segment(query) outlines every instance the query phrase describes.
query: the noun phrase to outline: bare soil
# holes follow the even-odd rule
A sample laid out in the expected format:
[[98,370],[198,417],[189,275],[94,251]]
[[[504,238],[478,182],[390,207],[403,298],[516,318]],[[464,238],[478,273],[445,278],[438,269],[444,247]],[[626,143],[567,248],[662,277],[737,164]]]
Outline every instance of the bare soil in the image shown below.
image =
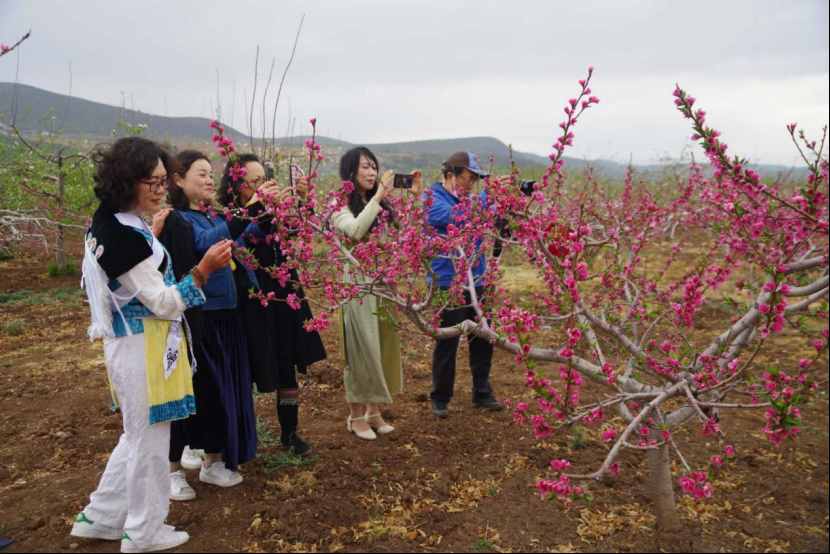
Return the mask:
[[[701,551],[828,552],[828,401],[823,392],[805,408],[805,429],[795,448],[776,449],[762,439],[760,414],[745,413],[721,422],[740,455],[717,479],[715,498],[699,504],[680,497],[681,531],[670,537],[658,536],[645,489],[645,459],[635,453],[625,454],[619,479],[592,487],[593,501],[568,508],[539,499],[532,488],[552,457],[565,457],[586,469],[596,466],[606,450],[589,429],[581,441],[562,436],[540,443],[513,422],[509,411],[485,414],[471,407],[466,349],[462,347],[455,397],[448,420],[435,420],[429,408],[431,342],[407,327],[402,333],[407,390],[383,413],[398,431],[369,444],[346,432],[340,343],[332,330],[324,336],[330,359],[314,367],[302,384],[301,430],[316,452],[307,464],[285,456],[279,447],[273,395],[255,396],[261,432],[258,458],[242,468],[244,484],[226,491],[200,484],[194,472],[188,478],[199,497],[191,503],[173,503],[169,520],[193,536],[180,551],[379,551],[495,551]],[[94,488],[120,432],[120,415],[111,413],[100,345],[90,343],[85,336],[88,314],[74,277],[48,278],[42,260],[0,261],[0,294],[20,293],[0,303],[0,535],[14,539],[10,552],[59,551],[118,552],[118,543],[76,540],[68,535],[71,522]],[[523,372],[506,353],[496,352],[492,379],[499,398],[517,401],[527,397]],[[695,429],[687,431],[692,443],[685,454],[702,468],[711,452]]]

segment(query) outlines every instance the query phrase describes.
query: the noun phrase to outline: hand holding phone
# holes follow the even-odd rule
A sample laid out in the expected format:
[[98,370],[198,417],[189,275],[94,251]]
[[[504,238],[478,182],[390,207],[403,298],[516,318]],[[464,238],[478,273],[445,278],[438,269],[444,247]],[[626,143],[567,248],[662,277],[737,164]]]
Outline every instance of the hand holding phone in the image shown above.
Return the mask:
[[394,183],[394,172],[387,170],[381,177],[379,183],[377,187],[377,192],[375,193],[375,197],[378,201],[382,201],[386,196],[390,194],[393,189]]
[[403,174],[395,173],[393,187],[399,189],[409,189],[413,188],[413,183],[414,175],[410,174]]

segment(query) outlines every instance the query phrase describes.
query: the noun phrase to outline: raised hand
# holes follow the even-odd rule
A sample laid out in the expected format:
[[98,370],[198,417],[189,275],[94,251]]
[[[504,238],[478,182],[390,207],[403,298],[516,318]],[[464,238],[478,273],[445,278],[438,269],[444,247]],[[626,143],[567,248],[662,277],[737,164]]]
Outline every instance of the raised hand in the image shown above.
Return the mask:
[[198,265],[199,269],[206,277],[213,272],[228,265],[231,259],[233,241],[229,240],[223,240],[211,246],[204,255]]
[[153,215],[151,229],[154,236],[158,238],[163,230],[166,220],[169,215],[173,210],[172,208],[165,208]]
[[382,176],[376,193],[374,197],[380,202],[393,191],[394,177],[394,172],[388,169]]

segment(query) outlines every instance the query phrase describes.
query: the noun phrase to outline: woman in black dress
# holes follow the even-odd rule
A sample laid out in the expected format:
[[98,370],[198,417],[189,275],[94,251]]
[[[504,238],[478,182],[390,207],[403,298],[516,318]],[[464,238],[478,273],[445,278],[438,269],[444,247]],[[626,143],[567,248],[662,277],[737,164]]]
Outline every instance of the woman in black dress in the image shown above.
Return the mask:
[[[314,317],[299,285],[297,271],[292,269],[290,281],[283,287],[265,268],[278,266],[286,260],[278,242],[264,239],[276,231],[275,223],[266,215],[262,219],[257,233],[246,231],[236,244],[248,248],[257,259],[256,281],[264,295],[273,292],[277,300],[263,307],[257,299],[250,297],[250,287],[245,287],[241,282],[246,272],[237,270],[240,309],[243,313],[253,378],[259,392],[276,392],[277,414],[281,428],[281,444],[295,455],[307,455],[312,449],[298,434],[299,394],[297,372],[306,373],[307,367],[326,358],[326,352],[319,333],[306,331],[303,324]],[[230,165],[225,169],[218,198],[223,205],[245,206],[249,217],[263,216],[264,206],[256,200],[255,191],[267,182],[263,165],[255,154],[242,154],[235,162],[246,169],[245,176],[234,184],[230,176]],[[301,308],[295,311],[284,300],[293,292],[300,300]]]

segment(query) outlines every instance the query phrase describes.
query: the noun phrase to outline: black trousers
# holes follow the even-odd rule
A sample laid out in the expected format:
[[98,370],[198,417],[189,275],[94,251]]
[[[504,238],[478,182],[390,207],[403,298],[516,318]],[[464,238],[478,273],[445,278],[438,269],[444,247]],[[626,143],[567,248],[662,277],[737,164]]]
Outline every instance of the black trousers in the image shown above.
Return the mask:
[[[451,339],[437,340],[433,354],[432,369],[433,381],[431,399],[444,402],[449,402],[453,395],[455,379],[457,353],[460,342],[460,336]],[[469,364],[471,368],[473,383],[473,401],[493,396],[489,380],[492,362],[493,346],[489,341],[470,335],[468,339],[469,349]],[[458,324],[467,319],[476,320],[475,310],[470,306],[441,311],[441,327],[449,327]],[[477,289],[476,293],[481,303],[483,300],[484,289]],[[470,305],[471,299],[469,293],[465,293],[465,301]]]

